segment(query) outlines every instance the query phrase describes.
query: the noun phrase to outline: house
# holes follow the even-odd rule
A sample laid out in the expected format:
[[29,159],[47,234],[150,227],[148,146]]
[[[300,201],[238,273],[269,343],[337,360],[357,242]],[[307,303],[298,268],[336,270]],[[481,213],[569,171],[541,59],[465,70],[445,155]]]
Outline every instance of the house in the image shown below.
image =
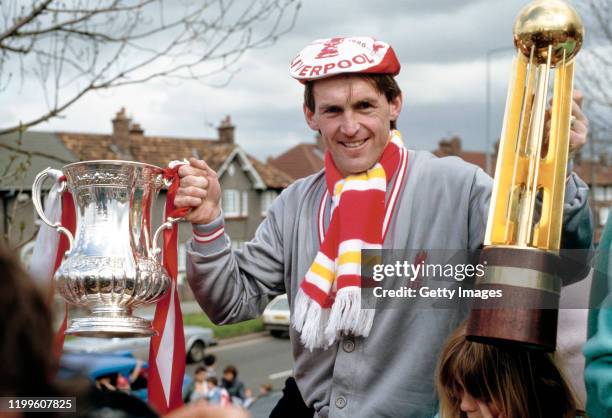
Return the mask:
[[[145,135],[144,128],[127,116],[125,109],[121,109],[112,121],[112,134],[102,134],[66,132],[45,132],[27,131],[23,133],[0,136],[0,166],[4,172],[0,185],[2,232],[13,246],[20,244],[24,258],[33,246],[32,241],[40,223],[31,202],[31,186],[37,173],[50,166],[58,169],[71,162],[91,160],[132,160],[151,164],[161,167],[166,166],[169,161],[192,157],[203,159],[217,172],[223,193],[222,204],[226,220],[226,231],[237,246],[253,237],[256,229],[265,216],[268,208],[276,196],[293,181],[292,177],[272,166],[261,162],[249,155],[235,143],[235,128],[229,116],[222,121],[218,128],[218,138],[212,139],[194,138],[183,138]],[[182,222],[179,229],[180,251],[179,264],[184,264],[184,245],[191,235],[191,225]],[[165,195],[162,190],[153,211],[154,228],[161,224]],[[49,180],[45,185],[47,189],[51,186]]]
[[325,145],[321,136],[317,135],[315,139],[315,143],[301,143],[291,148],[277,157],[268,159],[268,164],[281,170],[295,179],[306,177],[319,171],[324,168],[324,163]]

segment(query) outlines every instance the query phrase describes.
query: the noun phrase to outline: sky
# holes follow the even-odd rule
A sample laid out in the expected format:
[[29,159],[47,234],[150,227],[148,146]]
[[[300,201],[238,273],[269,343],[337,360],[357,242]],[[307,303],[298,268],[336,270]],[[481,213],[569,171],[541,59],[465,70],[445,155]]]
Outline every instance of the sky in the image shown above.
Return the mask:
[[[433,0],[425,1],[303,0],[294,28],[271,47],[247,52],[238,63],[239,71],[227,86],[218,88],[193,81],[156,81],[88,94],[64,112],[62,117],[37,126],[35,130],[56,130],[104,133],[111,133],[111,120],[120,107],[125,107],[129,116],[143,127],[146,135],[216,138],[216,125],[228,114],[236,127],[236,142],[253,155],[262,160],[279,154],[298,143],[314,141],[314,133],[305,124],[302,109],[303,87],[288,75],[289,61],[307,44],[314,39],[350,35],[371,36],[392,44],[403,68],[397,78],[404,95],[404,103],[398,126],[408,147],[418,149],[435,150],[440,139],[456,135],[462,139],[464,150],[484,150],[487,144],[491,146],[500,133],[512,57],[516,54],[512,42],[512,25],[525,0]],[[35,83],[31,82],[0,91],[0,127],[23,120],[45,109]],[[490,137],[487,141],[486,56],[491,62]]]

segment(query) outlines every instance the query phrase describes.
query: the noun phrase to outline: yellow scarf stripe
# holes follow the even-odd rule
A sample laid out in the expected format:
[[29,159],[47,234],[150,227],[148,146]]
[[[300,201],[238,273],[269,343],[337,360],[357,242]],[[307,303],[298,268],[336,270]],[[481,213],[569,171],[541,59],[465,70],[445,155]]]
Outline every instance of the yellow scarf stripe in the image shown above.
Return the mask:
[[361,262],[361,252],[359,251],[348,251],[341,254],[340,255],[338,259],[338,264],[341,265],[348,263],[355,263],[360,264]]
[[336,183],[334,190],[334,196],[337,196],[342,193],[342,192],[344,185],[344,181],[338,181],[340,182]]
[[316,262],[314,262],[311,267],[310,270],[311,271],[327,281],[331,283],[334,279],[334,272],[328,269],[320,264]]
[[355,175],[351,175],[346,178],[346,182],[355,181],[366,181],[370,179],[381,178],[386,179],[385,172],[381,164],[377,164],[375,167],[365,173]]

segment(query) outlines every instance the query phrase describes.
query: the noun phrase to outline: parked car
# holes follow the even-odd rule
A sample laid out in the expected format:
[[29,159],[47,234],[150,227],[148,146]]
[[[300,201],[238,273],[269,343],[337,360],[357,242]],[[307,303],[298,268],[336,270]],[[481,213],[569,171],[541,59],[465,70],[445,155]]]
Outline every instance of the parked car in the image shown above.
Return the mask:
[[[83,337],[77,337],[64,342],[64,353],[92,353],[135,352],[148,352],[150,340],[150,337],[134,338],[105,338]],[[203,360],[206,348],[217,344],[211,329],[198,326],[184,326],[185,344],[188,362],[198,362]]]
[[[127,352],[113,354],[89,353],[63,353],[60,360],[60,367],[58,371],[58,377],[60,380],[71,379],[79,376],[88,378],[94,384],[99,377],[121,374],[126,377],[130,375],[136,366],[138,361],[131,353]],[[129,392],[146,402],[148,397],[146,384]],[[191,382],[191,378],[185,374],[183,381],[183,394]],[[142,366],[144,376],[147,376],[148,363],[145,362]],[[146,377],[144,381],[146,383]]]
[[290,324],[290,314],[288,300],[286,294],[278,296],[271,301],[265,309],[262,316],[264,327],[273,336],[280,337],[288,333]]

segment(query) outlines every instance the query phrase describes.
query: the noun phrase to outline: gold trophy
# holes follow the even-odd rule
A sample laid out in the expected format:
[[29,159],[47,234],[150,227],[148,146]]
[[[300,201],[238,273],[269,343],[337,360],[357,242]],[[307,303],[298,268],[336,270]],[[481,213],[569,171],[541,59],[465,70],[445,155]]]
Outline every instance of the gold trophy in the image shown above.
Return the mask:
[[[583,42],[584,30],[580,17],[568,3],[562,0],[535,0],[521,10],[514,24],[514,42],[517,49],[508,94],[483,251],[480,261],[486,265],[485,275],[477,284],[477,288],[502,290],[504,296],[498,301],[490,299],[475,304],[470,313],[468,324],[468,339],[491,343],[514,343],[551,351],[555,351],[559,296],[561,288],[559,248],[561,239],[562,217],[568,158],[573,86],[574,59]],[[545,119],[549,81],[552,74],[554,81],[549,134],[545,135]]]

